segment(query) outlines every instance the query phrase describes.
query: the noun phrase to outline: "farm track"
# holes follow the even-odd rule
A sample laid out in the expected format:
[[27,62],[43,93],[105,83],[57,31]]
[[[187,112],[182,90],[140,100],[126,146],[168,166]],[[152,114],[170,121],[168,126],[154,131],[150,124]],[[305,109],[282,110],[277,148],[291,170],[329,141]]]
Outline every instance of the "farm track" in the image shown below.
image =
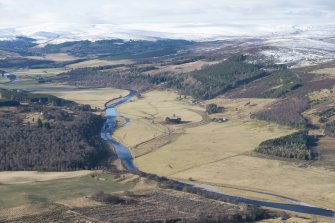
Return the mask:
[[[207,113],[202,111],[191,109],[189,110],[198,114],[202,117],[202,120],[198,122],[194,122],[188,123],[181,125],[176,129],[168,128],[167,133],[148,140],[144,142],[138,144],[132,149],[135,156],[135,158],[148,154],[163,147],[164,146],[174,142],[181,136],[185,134],[185,130],[189,128],[195,128],[204,125],[208,124],[211,122],[210,117],[206,114]],[[165,125],[161,124],[165,127],[167,127]]]

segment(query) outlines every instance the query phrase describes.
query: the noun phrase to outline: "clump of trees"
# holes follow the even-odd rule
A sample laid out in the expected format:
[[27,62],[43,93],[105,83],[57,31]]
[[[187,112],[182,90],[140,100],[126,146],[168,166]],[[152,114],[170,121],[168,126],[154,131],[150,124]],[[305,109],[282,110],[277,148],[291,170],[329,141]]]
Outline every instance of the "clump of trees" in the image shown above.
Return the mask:
[[22,124],[20,120],[11,115],[7,117],[0,118],[0,170],[28,170],[51,171],[59,171],[83,169],[92,169],[99,165],[102,160],[110,155],[110,151],[108,145],[101,139],[100,134],[101,129],[104,123],[104,119],[100,116],[87,112],[79,112],[71,117],[68,117],[69,114],[62,111],[51,110],[46,112],[43,121],[39,118],[36,125],[29,124]]
[[129,89],[139,91],[144,91],[149,89],[155,85],[160,83],[166,81],[166,77],[153,76],[137,73],[131,73],[107,72],[97,70],[90,68],[81,68],[83,69],[78,69],[59,75],[66,78],[66,82],[72,85],[82,86],[97,87],[112,87],[124,89]]
[[210,114],[219,113],[223,111],[223,108],[216,105],[217,104],[212,103],[210,105],[209,103],[206,107],[206,110],[208,114]]
[[261,143],[255,150],[257,152],[270,155],[287,158],[303,160],[310,160],[313,158],[312,151],[309,147],[312,140],[307,134],[307,131],[300,131],[290,135],[268,140]]
[[170,118],[171,117],[166,117],[165,122],[168,124],[181,124],[182,123],[182,119],[180,117],[176,117]]
[[14,90],[0,89],[0,94],[1,92],[2,99],[7,100],[22,102],[31,103],[44,104],[48,104],[48,103],[52,104],[56,106],[73,106],[75,103],[71,101],[63,99],[57,97],[52,95],[42,94],[33,94],[21,91]]
[[259,97],[272,98],[277,98],[282,96],[302,86],[302,80],[295,74],[289,70],[285,69],[286,70],[281,70],[275,71],[271,74],[271,78],[268,79],[267,85],[268,89],[261,94],[260,93]]
[[327,109],[317,113],[318,116],[320,117],[319,120],[321,123],[324,123],[328,121],[330,117],[334,116],[335,114],[335,110],[334,108],[331,108]]
[[332,137],[335,137],[335,121],[333,121],[328,123],[327,123],[325,127],[325,134]]
[[195,71],[188,74],[171,79],[168,83],[168,87],[174,88],[181,91],[181,93],[186,95],[190,95],[196,98],[205,99],[209,99],[224,93],[241,85],[246,84],[260,78],[268,75],[267,72],[256,65],[247,63],[242,60],[235,58],[231,58],[221,63],[205,67],[200,70]]
[[99,202],[111,204],[122,204],[126,202],[126,200],[117,195],[107,194],[103,192],[97,192],[91,196],[91,199]]
[[99,54],[102,58],[133,59],[140,59],[154,57],[164,56],[174,54],[185,47],[193,44],[193,42],[184,40],[168,40],[148,41],[144,40],[134,41],[126,41],[119,39],[114,39],[110,40],[101,40],[92,42],[87,40],[79,41],[75,41],[58,44],[48,44],[40,50],[44,53],[56,53],[65,52],[76,56],[85,57],[92,54],[96,55]]
[[12,100],[0,100],[0,107],[9,106],[15,107],[20,105],[20,102]]

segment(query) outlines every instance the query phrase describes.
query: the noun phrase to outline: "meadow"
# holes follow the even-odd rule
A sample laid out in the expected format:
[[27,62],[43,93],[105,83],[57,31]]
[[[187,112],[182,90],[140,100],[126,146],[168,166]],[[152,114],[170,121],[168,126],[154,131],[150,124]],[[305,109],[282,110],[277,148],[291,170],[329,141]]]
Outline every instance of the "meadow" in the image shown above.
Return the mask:
[[109,60],[91,59],[93,60],[89,60],[73,64],[67,66],[70,68],[75,69],[80,68],[95,67],[111,65],[128,64],[130,64],[135,63],[131,60]]
[[45,204],[53,202],[60,202],[90,196],[99,191],[103,191],[108,193],[130,189],[134,185],[131,183],[123,183],[117,182],[112,174],[104,174],[100,172],[88,171],[78,171],[76,172],[62,173],[49,172],[51,173],[23,172],[0,173],[0,195],[1,193],[0,202],[0,209],[16,207],[24,205],[41,204]]
[[30,59],[43,60],[50,60],[58,62],[60,62],[73,61],[81,58],[77,57],[64,53],[58,53],[54,54],[47,54],[44,56],[32,56],[26,57]]
[[191,110],[192,109],[203,111],[204,109],[196,106],[192,106],[178,99],[179,97],[177,93],[172,91],[151,91],[142,95],[143,99],[136,99],[131,102],[121,105],[116,109],[124,116],[131,119],[131,121],[129,125],[121,129],[116,131],[114,135],[116,139],[131,147],[135,146],[146,141],[164,134],[169,134],[169,126],[163,126],[166,117],[170,117],[174,116],[179,117],[186,122],[197,122],[201,121],[201,116],[197,113]]
[[57,90],[53,91],[52,89],[49,89],[45,91],[35,92],[38,93],[42,93],[49,94],[65,99],[74,101],[80,104],[87,104],[91,106],[93,108],[98,107],[96,108],[104,109],[105,107],[104,106],[106,102],[112,99],[116,98],[120,96],[125,96],[129,93],[127,90],[123,90],[111,88],[99,88],[95,89],[80,89],[70,90],[72,89],[66,90],[67,89],[61,90]]
[[310,72],[313,74],[320,74],[329,75],[333,77],[335,76],[335,68],[323,68],[321,69],[316,70]]

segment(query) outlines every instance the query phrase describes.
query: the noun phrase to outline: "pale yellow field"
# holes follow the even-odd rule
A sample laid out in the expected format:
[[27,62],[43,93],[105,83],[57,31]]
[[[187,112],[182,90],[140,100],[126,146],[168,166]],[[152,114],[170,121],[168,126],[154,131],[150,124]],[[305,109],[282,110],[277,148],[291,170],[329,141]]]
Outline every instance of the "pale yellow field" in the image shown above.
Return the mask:
[[160,69],[150,71],[147,73],[154,74],[166,72],[170,72],[183,73],[190,72],[201,69],[202,67],[208,65],[212,65],[220,62],[222,61],[207,62],[209,61],[197,61],[195,62],[178,65],[156,66]]
[[48,172],[26,171],[8,171],[0,172],[0,184],[20,184],[25,183],[40,182],[54,180],[61,179],[65,179],[78,177],[85,176],[91,173],[93,173],[93,171],[85,170],[81,170],[83,171],[62,172]]
[[25,119],[23,119],[23,123],[30,123],[32,124],[37,123],[37,122],[39,118],[41,119],[44,117],[41,117],[40,113],[36,112],[31,112],[33,113],[27,113]]
[[[171,175],[181,171],[241,154],[251,151],[256,147],[264,140],[288,134],[296,130],[274,124],[250,119],[250,111],[255,111],[274,101],[273,100],[253,99],[240,99],[236,100],[228,99],[216,99],[207,103],[215,102],[225,104],[225,113],[212,116],[224,116],[230,120],[225,123],[211,123],[192,128],[188,128],[186,125],[182,135],[173,142],[153,152],[135,159],[136,164],[144,171],[154,173],[161,175]],[[176,93],[164,91],[153,91],[144,95],[144,99],[120,106],[119,111],[133,121],[130,125],[116,132],[115,136],[121,141],[128,145],[133,146],[155,136],[168,132],[160,126],[161,131],[155,128],[152,120],[156,123],[163,121],[166,116],[170,116],[174,113],[186,121],[199,122],[202,117],[193,110],[195,109],[204,110],[197,105],[192,105],[183,101],[177,100],[178,96]],[[168,124],[166,127],[172,130]]]
[[80,59],[79,57],[75,57],[67,54],[65,53],[59,53],[55,54],[48,54],[44,56],[34,56],[26,57],[31,59],[46,60],[50,60],[58,62],[72,61],[75,60]]
[[151,91],[143,95],[141,99],[121,105],[117,109],[121,114],[131,119],[131,121],[129,125],[115,132],[114,136],[123,143],[132,147],[140,143],[168,132],[168,129],[160,124],[164,121],[166,117],[175,115],[182,118],[183,121],[194,122],[201,121],[201,116],[195,112],[188,110],[191,109],[204,110],[196,106],[192,106],[182,101],[176,100],[178,96],[175,92],[169,91]]
[[333,89],[320,89],[322,90],[312,92],[308,94],[309,100],[311,101],[322,100],[326,100],[333,96],[333,95],[335,91],[335,85]]
[[117,89],[111,88],[98,88],[96,89],[78,89],[74,90],[54,91],[51,90],[49,91],[35,92],[38,93],[42,93],[54,95],[58,97],[74,101],[81,104],[89,104],[93,108],[97,107],[103,109],[106,102],[112,99],[121,96],[119,95],[126,96],[129,92],[126,90]]
[[134,160],[141,170],[162,175],[169,176],[179,172],[198,167],[202,168],[210,163],[226,159],[251,151],[259,145],[262,141],[291,133],[293,130],[281,127],[275,124],[269,124],[259,121],[246,121],[232,120],[225,123],[212,123],[202,126],[190,129],[186,129],[186,134],[182,135],[174,142],[156,151]]
[[[181,179],[187,179],[190,177],[198,181],[239,187],[282,195],[304,201],[304,202],[334,209],[335,207],[335,172],[326,170],[321,168],[309,167],[300,167],[288,162],[241,155],[198,167],[175,174],[173,177]],[[254,197],[262,198],[265,196],[254,194]],[[234,194],[244,195],[245,193],[242,191]],[[221,191],[225,191],[224,186]]]
[[110,65],[126,64],[130,64],[135,63],[131,60],[106,60],[92,59],[94,60],[90,60],[74,64],[69,65],[68,67],[71,68],[75,68],[73,69],[79,68],[90,67],[94,67]]
[[19,77],[25,77],[30,76],[28,77],[43,76],[54,76],[58,74],[63,73],[68,71],[68,69],[64,68],[44,68],[42,69],[25,69],[19,70],[12,72],[14,74],[18,76]]
[[324,68],[322,69],[316,70],[311,72],[311,73],[316,74],[325,74],[330,75],[335,77],[335,68]]
[[0,77],[0,85],[1,83],[5,83],[9,82],[9,79],[5,77]]
[[281,218],[271,219],[259,221],[256,222],[263,223],[329,223],[330,218],[323,218],[319,217],[317,218],[309,216],[305,216],[307,217],[292,217],[286,220],[281,219]]
[[165,129],[160,127],[156,125],[151,124],[151,121],[146,120],[139,118],[138,119],[132,118],[131,123],[127,126],[116,131],[113,135],[114,138],[126,145],[130,147],[133,147],[140,143],[161,135],[167,133]]
[[[219,115],[229,118],[246,120],[250,120],[250,115],[264,108],[269,106],[273,103],[279,99],[269,99],[247,98],[239,98],[235,99],[225,98],[218,98],[207,101],[206,100],[206,104],[214,103],[218,105],[219,106],[224,107],[224,113]],[[214,116],[218,116],[216,115],[211,115]]]

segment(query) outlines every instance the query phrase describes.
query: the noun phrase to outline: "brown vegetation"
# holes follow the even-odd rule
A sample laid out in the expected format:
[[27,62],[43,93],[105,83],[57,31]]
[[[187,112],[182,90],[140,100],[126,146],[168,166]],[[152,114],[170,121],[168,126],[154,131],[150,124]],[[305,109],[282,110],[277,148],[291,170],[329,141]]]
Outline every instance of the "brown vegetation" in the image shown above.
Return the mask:
[[276,102],[269,106],[263,110],[255,113],[252,117],[262,120],[274,122],[281,124],[289,125],[295,127],[304,127],[306,123],[304,118],[301,114],[308,106],[308,99],[305,97],[289,97]]

